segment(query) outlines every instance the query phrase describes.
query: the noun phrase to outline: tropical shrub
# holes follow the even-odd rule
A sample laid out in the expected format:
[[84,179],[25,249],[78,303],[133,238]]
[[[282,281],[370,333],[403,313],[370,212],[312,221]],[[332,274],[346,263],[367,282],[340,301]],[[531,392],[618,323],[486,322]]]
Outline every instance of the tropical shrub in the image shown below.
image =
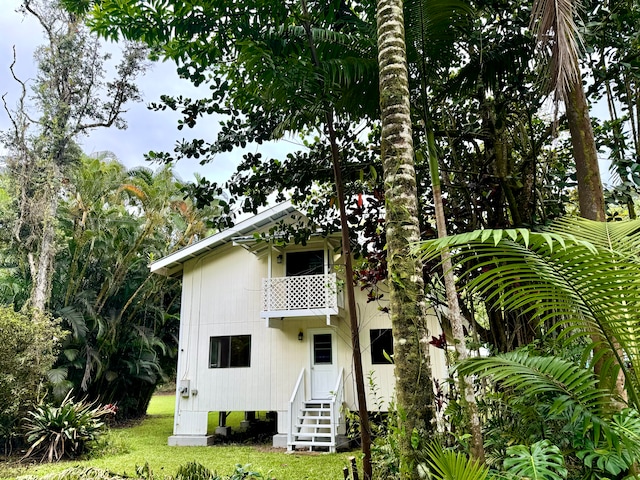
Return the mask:
[[400,455],[399,436],[401,431],[397,424],[397,417],[394,413],[390,411],[386,419],[386,423],[385,434],[374,437],[371,449],[372,457],[372,468],[373,478],[377,479],[392,480],[400,478]]
[[96,402],[76,401],[68,394],[59,406],[43,405],[28,413],[25,419],[26,439],[30,446],[24,457],[38,457],[42,461],[58,461],[64,458],[75,458],[86,452],[92,445],[106,430],[105,417],[115,413],[113,406],[96,406]]
[[434,443],[427,446],[425,452],[427,456],[423,468],[427,470],[429,474],[428,478],[435,480],[484,480],[491,477],[489,473],[489,469],[476,460],[470,459],[463,453],[448,449],[444,449],[439,443]]
[[211,471],[203,465],[196,462],[190,462],[179,467],[177,473],[171,480],[246,480],[259,479],[263,478],[263,475],[250,469],[250,465],[246,465],[236,464],[233,472],[230,476],[226,477],[221,476],[216,473]]
[[[551,448],[557,448],[571,474],[584,478],[621,478],[640,460],[638,409],[640,405],[640,316],[640,221],[607,223],[575,218],[559,219],[538,233],[523,229],[478,231],[428,242],[424,246],[425,259],[436,259],[441,248],[448,248],[452,253],[459,278],[465,278],[467,293],[480,295],[493,309],[517,312],[537,320],[539,334],[554,339],[557,348],[553,354],[540,355],[523,350],[486,358],[471,359],[458,367],[459,374],[490,377],[496,386],[492,391],[493,399],[502,411],[499,415],[490,414],[487,425],[495,431],[486,430],[490,460],[512,471],[510,453],[522,459],[541,455],[541,444],[535,452],[533,446],[543,439],[551,441],[544,456],[551,465],[559,465]],[[570,345],[575,359],[575,346],[584,346],[578,363],[559,357],[566,345]],[[495,420],[507,419],[506,428]],[[625,381],[614,382],[620,372]],[[555,475],[563,475],[563,470],[555,468]],[[521,445],[516,453],[512,445]]]
[[[493,379],[497,391],[490,397],[495,401],[487,414],[488,419],[484,427],[488,463],[496,469],[503,465],[508,472],[514,470],[512,457],[519,458],[526,465],[525,457],[544,459],[537,471],[546,465],[557,469],[555,474],[563,476],[561,458],[573,477],[601,479],[614,478],[629,471],[634,463],[640,460],[640,413],[629,407],[619,412],[611,409],[610,391],[597,387],[597,379],[592,370],[558,357],[532,355],[525,349],[495,356],[465,361],[458,368],[462,374],[470,374]],[[539,444],[543,438],[549,445]]]
[[498,230],[481,230],[425,242],[423,250],[425,260],[437,259],[442,248],[450,249],[460,277],[467,281],[465,288],[473,294],[479,294],[493,309],[514,311],[538,319],[540,332],[556,335],[571,342],[588,340],[585,358],[593,354],[594,360],[600,363],[599,384],[611,388],[617,388],[610,381],[622,373],[629,405],[640,408],[640,299],[640,220],[610,223],[592,221],[580,218],[564,218],[556,221],[542,231],[535,232],[524,229]]
[[62,332],[55,322],[42,314],[16,312],[10,307],[0,307],[0,451],[8,452],[20,438],[19,422],[38,402],[38,397],[43,394],[43,385],[47,379],[47,374],[54,362],[58,345],[58,339],[62,337]]

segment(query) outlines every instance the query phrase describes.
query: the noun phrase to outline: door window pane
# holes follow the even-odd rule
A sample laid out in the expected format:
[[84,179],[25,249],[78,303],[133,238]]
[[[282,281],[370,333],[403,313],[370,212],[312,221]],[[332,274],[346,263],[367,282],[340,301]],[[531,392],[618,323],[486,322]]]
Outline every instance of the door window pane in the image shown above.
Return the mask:
[[332,334],[314,334],[314,364],[332,364]]

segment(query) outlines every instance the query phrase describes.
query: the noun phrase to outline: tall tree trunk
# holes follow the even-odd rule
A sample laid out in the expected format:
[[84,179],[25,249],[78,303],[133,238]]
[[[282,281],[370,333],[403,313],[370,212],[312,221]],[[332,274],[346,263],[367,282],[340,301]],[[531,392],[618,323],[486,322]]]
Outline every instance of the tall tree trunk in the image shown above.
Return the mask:
[[54,261],[56,252],[55,235],[55,226],[58,202],[57,190],[52,188],[48,194],[46,199],[49,204],[45,207],[44,217],[42,221],[42,232],[39,241],[39,252],[35,259],[32,253],[29,253],[29,259],[32,281],[32,291],[30,297],[31,307],[40,311],[44,312],[49,300],[51,289],[51,284],[54,271]]
[[572,144],[577,175],[578,192],[580,215],[585,218],[598,221],[606,221],[604,198],[593,131],[589,114],[589,108],[581,81],[572,85],[565,97],[565,106]]
[[[360,333],[355,296],[354,280],[349,225],[346,211],[344,187],[342,176],[341,157],[335,132],[333,108],[325,101],[325,122],[330,141],[332,164],[334,180],[340,215],[342,248],[342,252],[345,263],[345,285],[349,315],[357,399],[360,424],[360,434],[364,480],[372,480],[371,446],[372,442],[369,416],[367,405],[360,341]],[[313,38],[306,1],[302,0],[303,12],[305,16],[304,24],[313,62],[318,68],[320,64]]]
[[[553,44],[551,64],[552,68],[551,85],[558,98],[564,100],[576,167],[580,215],[585,218],[597,221],[606,221],[605,203],[597,158],[597,151],[589,114],[589,109],[581,77],[578,53],[577,28],[575,20],[579,0],[574,0],[563,2],[550,2],[543,0],[534,0],[531,24],[536,26],[538,40],[545,44]],[[622,370],[621,369],[613,387],[624,398],[626,394]],[[599,373],[607,358],[597,355],[600,359],[595,365],[595,372]],[[604,388],[611,387],[612,379],[599,378]],[[598,333],[592,333],[591,337],[595,344],[603,341]]]
[[[583,86],[581,80],[573,83],[564,98],[567,117],[573,149],[577,180],[580,215],[585,218],[597,221],[606,221],[605,203],[597,156],[597,150],[590,118],[590,112]],[[621,398],[626,398],[625,380],[622,368],[615,379],[605,378],[600,374],[607,359],[611,357],[611,353],[605,353],[604,357],[598,356],[599,360],[594,365],[595,372],[599,377],[600,387],[614,389]],[[592,333],[591,337],[595,344],[603,341],[600,333]],[[624,358],[616,340],[614,343],[618,351],[619,358]]]
[[331,144],[333,168],[340,213],[341,228],[342,251],[345,261],[345,271],[346,279],[345,284],[349,313],[357,400],[360,423],[360,435],[363,458],[363,480],[371,480],[372,476],[371,449],[371,433],[369,417],[367,406],[364,376],[360,343],[360,331],[355,298],[354,277],[349,229],[346,211],[344,188],[342,181],[341,167],[335,132],[333,126],[333,119],[331,113],[327,112],[327,122]]
[[[463,319],[457,293],[449,249],[444,249],[441,253],[443,274],[454,346],[456,351],[457,361],[463,361],[468,358],[468,354],[463,326]],[[484,463],[485,459],[482,430],[473,384],[473,379],[469,376],[459,375],[458,378],[460,394],[469,419],[469,429],[471,433],[470,446],[470,452],[472,457]],[[438,161],[433,130],[428,127],[427,136],[429,155],[429,167],[432,183],[437,232],[439,238],[447,237],[446,217],[444,211]]]
[[404,35],[403,0],[377,0],[377,26],[380,98],[382,131],[381,136],[381,152],[384,175],[388,272],[390,294],[390,309],[394,340],[394,353],[398,418],[400,433],[401,474],[403,478],[419,478],[418,465],[420,460],[415,442],[433,429],[434,414],[433,405],[433,390],[428,352],[428,331],[426,325],[426,308],[421,263],[411,252],[411,245],[420,240],[416,179],[410,110],[406,49]]

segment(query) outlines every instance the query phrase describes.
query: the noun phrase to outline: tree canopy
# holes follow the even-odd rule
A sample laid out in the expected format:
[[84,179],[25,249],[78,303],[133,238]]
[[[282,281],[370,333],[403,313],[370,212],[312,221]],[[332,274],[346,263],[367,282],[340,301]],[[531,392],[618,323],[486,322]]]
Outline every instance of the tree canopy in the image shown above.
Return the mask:
[[[356,253],[369,260],[357,275],[374,300],[383,294],[375,287],[383,278],[392,284],[392,300],[398,292],[407,294],[394,308],[422,304],[422,279],[432,303],[443,302],[441,277],[431,267],[439,262],[430,256],[425,271],[413,264],[396,269],[395,260],[411,262],[405,243],[435,236],[433,198],[428,159],[433,159],[441,173],[442,206],[450,231],[458,234],[476,229],[526,228],[546,223],[572,210],[592,219],[636,214],[633,202],[640,181],[637,172],[637,38],[613,39],[611,27],[636,32],[640,18],[636,9],[627,2],[585,2],[581,11],[570,1],[559,4],[564,10],[553,10],[551,4],[501,0],[396,2],[406,18],[396,38],[406,37],[406,51],[395,67],[406,71],[407,82],[399,96],[406,121],[398,124],[398,109],[387,118],[384,108],[399,88],[397,77],[377,91],[386,52],[380,39],[387,33],[379,11],[387,2],[354,1],[298,2],[193,0],[189,1],[63,0],[73,11],[89,15],[91,27],[104,36],[146,41],[154,57],[174,60],[182,76],[210,87],[210,97],[199,99],[165,96],[151,108],[181,111],[180,128],[194,126],[205,114],[226,114],[216,137],[177,144],[174,152],[150,152],[149,159],[169,163],[191,158],[211,162],[217,154],[291,134],[303,137],[306,149],[283,158],[265,158],[259,153],[246,153],[232,178],[220,185],[203,179],[188,190],[203,206],[227,190],[229,197],[228,213],[236,209],[255,212],[274,193],[307,203],[309,216],[329,230],[339,228],[331,160],[340,157],[348,218],[354,237],[359,239]],[[470,319],[479,340],[503,352],[541,340],[543,332],[528,305],[517,304],[518,309],[488,309],[482,322],[473,322],[475,303],[465,296],[461,312]],[[625,207],[606,211],[597,163],[598,154],[609,156],[621,184],[606,197]],[[548,71],[564,72],[558,112],[549,111]],[[390,133],[408,132],[404,145],[417,149],[400,163],[393,163],[395,145],[388,142]],[[606,97],[610,119],[602,121],[589,117],[589,102]],[[539,444],[535,448],[513,451],[522,458],[555,449]],[[416,444],[412,432],[405,439],[403,459]],[[565,29],[551,28],[541,19],[560,19]],[[538,43],[531,27],[537,25],[548,43]],[[479,294],[488,303],[495,293],[489,287]],[[558,62],[559,51],[569,51],[570,63]],[[303,241],[309,229],[291,233],[296,241]],[[410,425],[429,415],[412,411]],[[516,293],[520,285],[518,278],[504,289]],[[226,226],[233,220],[222,216],[217,225]],[[574,41],[576,32],[585,40],[582,46]],[[399,340],[406,334],[394,324]],[[417,476],[417,459],[409,467]],[[479,258],[470,257],[475,269]],[[393,236],[402,228],[406,235]]]
[[[301,135],[307,148],[283,158],[266,158],[260,153],[245,153],[233,177],[222,185],[203,179],[189,190],[203,204],[226,191],[237,208],[255,212],[275,192],[309,204],[308,214],[329,229],[338,229],[328,141],[323,114],[328,106],[336,113],[336,134],[341,156],[352,235],[361,237],[356,253],[367,257],[370,265],[357,273],[376,299],[375,283],[386,276],[383,189],[380,156],[374,2],[308,2],[310,25],[319,61],[314,63],[308,51],[301,4],[295,2],[239,1],[230,3],[210,0],[138,2],[133,0],[65,0],[65,4],[76,11],[88,14],[92,28],[108,38],[137,38],[147,42],[156,57],[176,60],[179,72],[197,84],[210,85],[210,97],[198,99],[164,97],[151,107],[182,112],[180,128],[192,126],[204,115],[217,112],[227,115],[215,137],[176,145],[175,152],[150,152],[151,160],[170,162],[192,159],[208,163],[219,153],[281,137],[286,133]],[[443,205],[451,234],[482,228],[525,227],[547,222],[574,209],[572,203],[578,179],[573,159],[577,148],[568,142],[567,116],[559,110],[557,123],[545,106],[549,96],[545,77],[547,56],[535,56],[537,45],[530,28],[533,7],[527,1],[404,2],[410,101],[414,146],[422,153],[415,165],[421,239],[434,237],[432,197],[426,152],[435,149],[442,177]],[[626,181],[608,195],[633,216],[633,195],[638,184],[633,160],[636,150],[634,39],[626,43],[611,38],[612,11],[617,27],[638,25],[638,13],[625,2],[584,2],[582,10],[571,10],[577,30],[584,40],[584,49],[577,50],[578,63],[587,82],[585,92],[588,100],[606,96],[613,120],[594,121],[596,146],[612,159],[616,174]],[[502,352],[535,339],[538,333],[528,317],[491,310],[486,324],[476,326],[481,337]],[[439,275],[427,277],[431,302],[441,302]],[[462,305],[464,316],[472,316],[471,304]],[[435,137],[432,148],[426,144],[429,132]],[[620,210],[612,208],[608,215],[620,215]],[[231,220],[220,217],[221,227]]]

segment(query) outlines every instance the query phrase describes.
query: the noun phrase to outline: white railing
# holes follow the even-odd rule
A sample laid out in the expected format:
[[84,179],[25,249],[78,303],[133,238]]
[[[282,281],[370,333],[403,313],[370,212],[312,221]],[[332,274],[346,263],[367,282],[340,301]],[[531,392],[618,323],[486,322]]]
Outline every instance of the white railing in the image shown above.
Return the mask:
[[330,451],[335,453],[336,445],[336,441],[338,437],[338,429],[341,422],[342,412],[342,408],[344,393],[343,371],[341,368],[339,374],[334,390],[332,392],[330,407],[331,423],[331,444]]
[[302,368],[298,378],[289,402],[289,418],[287,434],[287,447],[290,452],[293,448],[293,432],[297,421],[297,417],[305,401],[305,383],[304,379],[305,375],[305,368]]
[[335,273],[329,274],[267,278],[263,279],[263,312],[280,311],[313,310],[322,309],[336,309],[343,306],[341,300],[342,296],[339,287],[337,277]]

